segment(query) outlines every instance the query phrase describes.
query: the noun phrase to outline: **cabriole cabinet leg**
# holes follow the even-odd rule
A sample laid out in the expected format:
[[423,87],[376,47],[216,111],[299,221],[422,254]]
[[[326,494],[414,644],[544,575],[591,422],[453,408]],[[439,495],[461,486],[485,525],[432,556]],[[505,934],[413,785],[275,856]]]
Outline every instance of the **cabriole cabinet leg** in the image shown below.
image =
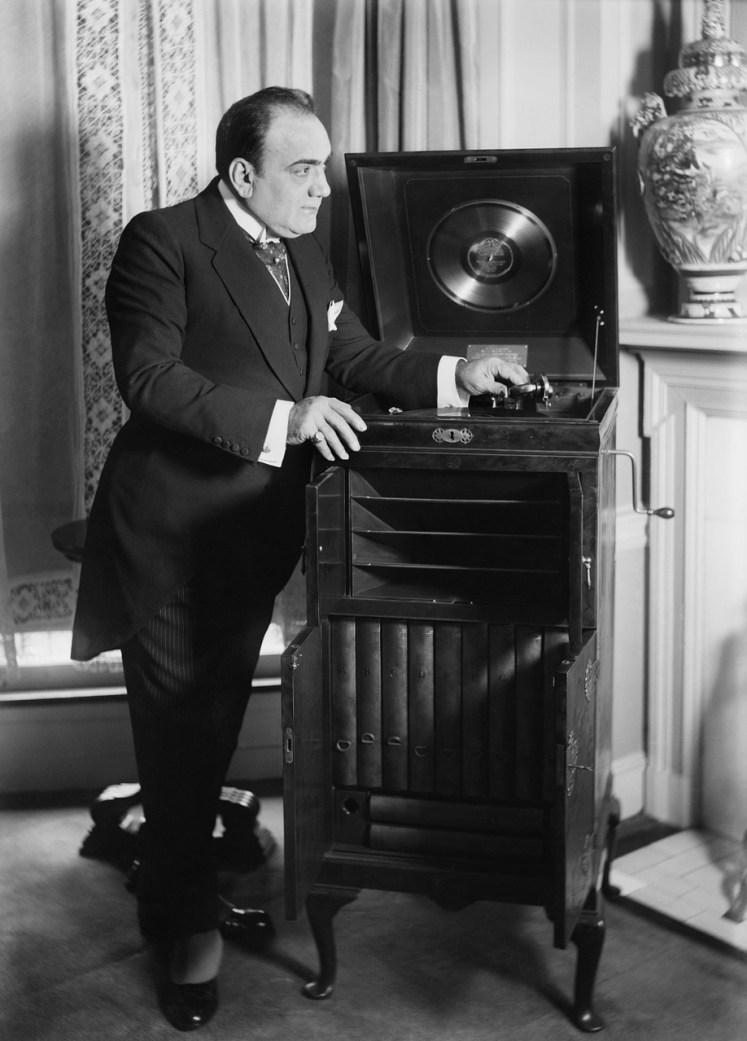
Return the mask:
[[576,946],[578,951],[574,993],[574,1004],[570,1018],[578,1028],[585,1032],[597,1032],[603,1028],[604,1022],[592,1009],[594,987],[605,936],[605,924],[602,918],[599,907],[600,898],[596,890],[592,890],[579,920],[571,935],[571,940]]
[[318,951],[320,968],[318,978],[304,985],[303,994],[310,999],[321,1000],[330,996],[334,987],[337,967],[333,920],[340,908],[354,901],[359,894],[359,890],[320,886],[313,888],[306,901],[306,911],[310,926]]

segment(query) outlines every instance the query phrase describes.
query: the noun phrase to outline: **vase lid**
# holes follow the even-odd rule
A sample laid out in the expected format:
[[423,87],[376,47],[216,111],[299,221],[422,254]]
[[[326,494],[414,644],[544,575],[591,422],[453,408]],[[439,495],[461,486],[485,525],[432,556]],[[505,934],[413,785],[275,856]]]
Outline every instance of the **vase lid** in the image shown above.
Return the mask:
[[664,79],[664,93],[669,97],[685,98],[700,92],[716,90],[747,91],[747,55],[742,47],[726,35],[726,0],[705,0],[705,9],[702,21],[702,39],[687,45],[680,51],[678,68],[669,72]]

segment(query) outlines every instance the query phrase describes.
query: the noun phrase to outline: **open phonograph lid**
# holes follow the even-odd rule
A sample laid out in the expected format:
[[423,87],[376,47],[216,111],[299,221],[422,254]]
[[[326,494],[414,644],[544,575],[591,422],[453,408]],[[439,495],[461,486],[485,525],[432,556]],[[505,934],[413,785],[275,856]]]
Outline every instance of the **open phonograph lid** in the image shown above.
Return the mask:
[[458,152],[362,153],[345,156],[353,215],[360,256],[368,325],[372,333],[406,348],[469,356],[495,352],[518,359],[529,371],[546,373],[550,380],[590,380],[613,387],[618,385],[614,150],[610,148]]

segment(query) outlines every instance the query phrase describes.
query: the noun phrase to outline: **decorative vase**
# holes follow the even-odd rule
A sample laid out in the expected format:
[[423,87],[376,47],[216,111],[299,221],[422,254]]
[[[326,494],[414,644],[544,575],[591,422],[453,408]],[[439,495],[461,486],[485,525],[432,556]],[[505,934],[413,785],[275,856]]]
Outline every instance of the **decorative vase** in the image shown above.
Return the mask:
[[747,109],[743,92],[747,91],[747,57],[744,50],[725,34],[725,0],[706,0],[700,40],[681,49],[678,68],[664,78],[664,95],[681,100],[679,111],[669,116],[659,95],[646,93],[632,125],[639,142],[638,174],[646,212],[662,255],[678,272],[683,288],[680,309],[669,320],[688,323],[747,322],[735,292],[747,266]]

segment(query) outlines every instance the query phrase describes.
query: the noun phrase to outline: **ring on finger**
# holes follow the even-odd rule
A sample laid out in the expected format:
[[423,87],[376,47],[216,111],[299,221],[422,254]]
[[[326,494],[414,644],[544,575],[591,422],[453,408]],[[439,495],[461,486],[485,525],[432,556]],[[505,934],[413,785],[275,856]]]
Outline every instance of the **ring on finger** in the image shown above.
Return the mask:
[[319,444],[325,440],[325,436],[321,431],[317,431],[314,435],[310,437],[311,442],[315,444]]

